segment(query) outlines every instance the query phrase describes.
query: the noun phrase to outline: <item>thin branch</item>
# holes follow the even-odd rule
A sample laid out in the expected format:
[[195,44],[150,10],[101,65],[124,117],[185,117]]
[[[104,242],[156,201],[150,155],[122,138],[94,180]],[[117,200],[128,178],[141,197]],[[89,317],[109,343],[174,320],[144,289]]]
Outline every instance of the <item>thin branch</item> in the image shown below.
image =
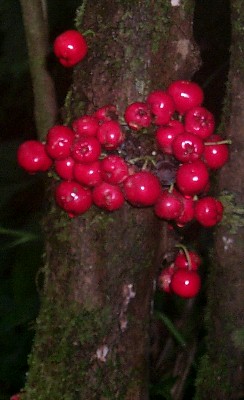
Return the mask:
[[29,58],[29,62],[33,88],[34,98],[34,104],[35,118],[38,137],[41,141],[45,136],[47,131],[55,122],[57,111],[56,95],[55,94],[54,84],[46,68],[46,59],[48,52],[48,28],[46,10],[45,0],[20,0],[26,36]]

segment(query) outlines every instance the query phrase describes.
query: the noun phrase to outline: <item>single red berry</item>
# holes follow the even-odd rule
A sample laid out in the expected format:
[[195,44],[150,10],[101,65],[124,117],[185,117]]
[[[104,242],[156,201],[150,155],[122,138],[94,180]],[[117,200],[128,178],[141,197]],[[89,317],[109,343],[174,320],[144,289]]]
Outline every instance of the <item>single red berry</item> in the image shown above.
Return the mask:
[[209,174],[206,166],[202,160],[198,160],[191,163],[187,163],[180,165],[176,174],[176,183],[179,190],[183,195],[192,196],[200,193],[204,190],[208,183],[209,179]]
[[45,147],[46,151],[50,157],[56,160],[64,159],[68,157],[69,157],[70,153],[71,146],[73,142],[74,138],[74,134],[73,130],[66,126],[60,125],[56,125],[49,129],[49,130],[46,137],[46,142]]
[[84,137],[79,137],[73,144],[71,151],[71,154],[75,161],[78,162],[85,163],[89,163],[98,160],[99,157],[101,153],[101,147],[100,143],[97,138],[90,136],[92,137],[88,137],[82,136]]
[[203,198],[196,201],[195,208],[195,217],[198,222],[202,225],[206,227],[211,227],[215,225],[222,220],[223,214],[223,209],[224,211],[223,205],[220,201],[210,196],[208,196]]
[[108,104],[104,106],[99,108],[95,111],[93,115],[99,120],[100,124],[107,121],[116,120],[118,117],[117,107],[116,106],[111,104]]
[[194,297],[199,293],[201,285],[201,281],[200,277],[196,271],[181,268],[177,270],[176,270],[172,277],[171,284],[171,288],[172,292],[173,292],[179,296],[185,298],[190,298]]
[[157,125],[163,125],[168,124],[172,116],[175,111],[175,105],[173,100],[171,96],[165,92],[161,90],[156,90],[148,94],[146,101],[146,102],[149,106],[151,112],[154,117],[153,119],[153,123]]
[[85,213],[92,205],[92,195],[90,190],[81,186],[79,183],[72,181],[62,181],[57,185],[55,192],[55,199],[58,206],[68,212],[70,217],[73,217],[77,215]]
[[101,165],[99,159],[98,161],[94,161],[89,163],[75,163],[73,172],[74,176],[74,179],[81,184],[90,187],[96,186],[102,182],[101,173]]
[[52,163],[51,159],[46,152],[44,144],[36,140],[29,140],[24,142],[18,147],[17,154],[17,161],[20,166],[21,167],[30,174],[38,172],[42,172],[46,171],[51,167]]
[[189,222],[193,220],[195,214],[195,210],[194,205],[195,207],[195,202],[192,197],[188,196],[187,197],[183,196],[182,197],[183,210],[182,212],[175,222],[176,222],[177,226],[182,227],[188,223]]
[[71,156],[61,160],[55,160],[54,166],[56,172],[59,176],[60,177],[65,180],[73,180],[74,177],[73,170],[75,162],[73,158]]
[[99,126],[99,121],[96,117],[89,115],[83,115],[73,121],[72,127],[75,133],[76,137],[83,136],[96,136],[97,131],[100,125]]
[[190,261],[190,265],[189,265],[185,252],[181,251],[176,255],[174,262],[176,268],[183,268],[191,270],[197,270],[199,267],[201,263],[201,259],[198,254],[194,251],[188,251]]
[[161,218],[166,220],[170,220],[177,219],[180,215],[183,210],[183,205],[181,199],[177,194],[178,193],[174,191],[170,192],[168,189],[162,191],[157,200],[154,206],[154,210],[156,215]]
[[139,171],[128,177],[123,183],[123,188],[126,200],[134,206],[150,206],[154,204],[157,200],[161,192],[161,185],[159,179],[149,171]]
[[96,186],[93,190],[93,200],[94,204],[100,208],[110,211],[113,211],[118,209],[122,207],[124,203],[124,197],[122,192],[119,186],[115,185],[111,185],[111,184],[106,182],[102,182],[102,183]]
[[204,150],[204,145],[202,139],[196,135],[186,132],[185,132],[178,135],[177,136],[173,141],[172,146],[172,152],[175,158],[182,163],[195,161],[195,160],[199,159],[202,155]]
[[122,130],[118,122],[116,121],[112,121],[112,120],[103,123],[98,130],[97,135],[97,137],[99,141],[106,150],[114,150],[118,148],[120,144],[124,141],[124,135]]
[[129,171],[128,166],[124,159],[117,155],[108,155],[108,156],[104,158],[101,162],[101,175],[103,180],[109,183],[114,184],[119,184],[123,182],[128,176],[129,175]]
[[167,293],[171,293],[171,283],[172,277],[175,271],[175,268],[173,262],[171,265],[163,269],[160,274],[158,278],[158,285],[159,289]]
[[174,139],[180,134],[184,132],[184,126],[180,121],[176,120],[172,120],[165,126],[160,126],[156,131],[156,140],[159,150],[165,154],[172,154],[172,144]]
[[203,158],[207,166],[212,169],[217,169],[222,167],[227,161],[229,157],[229,152],[228,145],[223,143],[222,142],[222,138],[218,135],[214,134],[216,135],[212,135],[206,140],[208,144],[205,144],[204,149]]
[[188,81],[184,80],[179,80],[171,83],[168,88],[167,93],[172,97],[175,104],[176,109],[180,114],[184,114],[187,111],[194,107],[199,106],[202,104],[204,97],[203,91],[199,85],[193,82]]
[[215,128],[215,122],[213,114],[205,108],[203,107],[195,107],[191,109],[185,114],[185,120],[184,122],[186,131],[195,134],[201,138],[204,139],[208,138],[213,132]]
[[67,30],[61,34],[55,39],[54,44],[54,53],[59,60],[62,65],[66,67],[72,67],[81,61],[87,54],[88,48],[85,38],[82,34],[75,30]]
[[16,394],[12,396],[11,395],[10,400],[20,400],[20,394]]
[[126,122],[131,129],[137,131],[143,128],[146,128],[150,126],[151,122],[151,114],[149,108],[147,104],[142,102],[136,102],[131,104],[126,108],[124,116]]

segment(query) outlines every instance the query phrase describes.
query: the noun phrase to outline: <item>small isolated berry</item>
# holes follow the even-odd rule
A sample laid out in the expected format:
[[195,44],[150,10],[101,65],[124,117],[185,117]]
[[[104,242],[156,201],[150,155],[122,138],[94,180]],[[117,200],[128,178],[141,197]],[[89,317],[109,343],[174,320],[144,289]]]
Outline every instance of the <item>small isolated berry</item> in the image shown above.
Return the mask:
[[155,204],[154,209],[156,215],[161,218],[167,220],[173,220],[178,218],[182,212],[183,210],[183,205],[181,199],[182,198],[178,195],[176,191],[163,190],[159,196]]
[[44,144],[36,140],[29,140],[22,143],[19,147],[17,151],[17,161],[20,166],[26,171],[31,174],[38,172],[45,172],[51,167],[52,163],[51,159],[46,152]]
[[71,156],[61,160],[55,160],[54,165],[55,170],[56,172],[59,176],[60,177],[65,180],[73,180],[74,177],[73,170],[75,162],[73,158]]
[[122,192],[119,186],[115,185],[112,185],[106,182],[102,182],[102,183],[98,185],[94,188],[92,193],[93,199],[94,204],[100,208],[110,211],[113,211],[118,209],[122,207],[124,203],[124,197]]
[[171,288],[172,292],[173,292],[179,296],[185,298],[190,298],[194,297],[199,293],[201,285],[201,281],[200,277],[196,271],[181,268],[177,270],[176,270],[172,277],[171,284]]
[[101,175],[103,180],[109,183],[114,184],[119,184],[123,182],[128,176],[129,175],[129,171],[128,166],[124,159],[119,156],[115,154],[113,155],[109,155],[102,160],[101,163]]
[[187,163],[180,165],[176,174],[176,183],[179,190],[183,195],[192,196],[203,192],[208,183],[209,179],[209,174],[206,166],[203,161],[198,160],[191,163]]
[[161,192],[161,186],[160,182],[157,177],[148,171],[139,171],[130,176],[124,181],[123,186],[125,197],[129,203],[130,203],[134,206],[151,206],[155,204]]
[[78,118],[73,121],[72,127],[75,133],[76,137],[83,136],[96,136],[97,131],[100,125],[99,126],[99,121],[96,117],[89,115],[82,115],[84,116]]
[[69,213],[70,218],[84,213],[91,207],[92,203],[92,195],[90,190],[81,186],[79,183],[72,181],[62,181],[57,185],[55,192],[55,198],[57,205]]
[[175,110],[175,106],[172,97],[167,93],[161,90],[156,90],[148,94],[146,101],[146,102],[150,108],[150,110],[154,118],[153,119],[153,123],[157,125],[163,125],[168,124]]
[[181,114],[183,114],[192,108],[201,105],[203,101],[204,97],[203,91],[199,85],[193,82],[184,80],[179,80],[171,83],[167,89],[167,93],[172,97],[177,111]]
[[157,145],[160,151],[165,154],[172,154],[172,144],[175,138],[180,134],[184,132],[184,126],[180,121],[176,120],[172,120],[165,126],[160,126],[156,131],[156,139]]
[[56,125],[49,129],[49,130],[46,137],[46,142],[45,147],[46,151],[50,157],[56,160],[64,159],[68,157],[70,154],[71,145],[72,145],[74,138],[74,134],[73,130],[66,126],[60,125]]
[[198,222],[202,225],[206,227],[211,227],[215,225],[222,220],[223,214],[223,209],[224,211],[223,205],[220,201],[210,196],[208,196],[203,198],[196,201],[195,208],[195,217]]
[[124,135],[119,123],[116,121],[112,121],[112,120],[103,123],[98,130],[97,135],[97,137],[102,146],[107,150],[114,150],[116,149],[123,143],[124,139]]
[[74,179],[81,184],[90,187],[96,186],[102,182],[101,173],[101,165],[99,160],[88,163],[75,163],[73,172],[74,176]]
[[126,122],[131,129],[137,131],[143,128],[146,128],[150,126],[151,122],[151,114],[149,108],[147,104],[142,102],[136,102],[131,104],[126,108],[124,116]]
[[212,169],[217,169],[222,167],[227,161],[229,157],[229,152],[228,145],[224,143],[223,144],[222,138],[218,135],[214,134],[216,135],[211,135],[206,141],[204,149],[203,158],[207,166]]
[[66,67],[72,67],[78,63],[86,56],[88,48],[85,38],[82,34],[75,30],[67,30],[61,34],[55,39],[54,44],[54,53],[59,60],[62,65]]
[[205,108],[203,107],[195,107],[191,109],[185,114],[185,127],[186,131],[194,134],[198,136],[203,139],[205,139],[209,137],[213,132],[215,127],[215,122],[213,114]]
[[84,137],[79,137],[73,144],[71,151],[71,154],[75,161],[78,162],[85,163],[89,163],[98,160],[99,157],[101,153],[101,147],[100,143],[97,138],[90,136],[92,137],[88,137],[82,136]]
[[171,283],[172,277],[175,271],[174,263],[171,264],[171,265],[163,269],[160,274],[158,278],[158,285],[159,289],[167,293],[171,293]]

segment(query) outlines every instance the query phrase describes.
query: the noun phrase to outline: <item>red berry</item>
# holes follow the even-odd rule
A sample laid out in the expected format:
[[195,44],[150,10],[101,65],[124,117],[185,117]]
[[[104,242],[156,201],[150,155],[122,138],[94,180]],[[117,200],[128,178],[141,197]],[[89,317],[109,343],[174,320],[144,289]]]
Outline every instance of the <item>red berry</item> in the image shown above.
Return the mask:
[[65,126],[61,125],[56,125],[49,129],[49,130],[46,137],[46,143],[45,148],[47,152],[50,157],[56,160],[64,159],[68,157],[70,154],[71,145],[72,145],[74,138],[74,131],[69,128]]
[[108,150],[115,150],[124,140],[124,135],[120,126],[118,122],[116,121],[107,121],[102,124],[98,130],[97,135],[98,139],[104,148]]
[[145,128],[149,127],[151,123],[151,116],[148,105],[146,103],[140,102],[136,102],[131,104],[126,108],[124,116],[126,122],[131,129],[136,131]]
[[185,129],[189,132],[195,134],[201,138],[204,139],[208,138],[213,132],[215,127],[215,122],[213,114],[203,107],[195,107],[191,109],[185,114]]
[[10,400],[20,400],[20,394],[16,394],[12,396],[11,395]]
[[175,110],[175,106],[173,100],[171,96],[165,92],[161,90],[155,90],[148,95],[146,102],[149,106],[150,110],[154,117],[153,122],[157,125],[163,125],[168,124]]
[[175,222],[176,222],[177,226],[182,227],[189,222],[194,219],[195,208],[194,210],[195,203],[192,197],[188,197],[182,196],[183,211],[182,212]]
[[204,145],[202,139],[199,137],[193,134],[186,132],[183,133],[178,135],[177,136],[173,141],[172,146],[172,151],[175,158],[179,161],[183,163],[187,162],[191,162],[196,160],[200,158],[203,153],[204,149]]
[[185,298],[190,298],[194,297],[199,293],[201,285],[201,281],[200,277],[196,271],[189,270],[180,268],[180,269],[176,270],[172,277],[171,284],[171,288],[172,292],[173,292],[179,296]]
[[91,187],[95,186],[101,183],[102,180],[101,175],[101,166],[100,161],[92,161],[94,162],[86,163],[75,163],[74,168],[73,175],[74,173],[74,179],[80,183],[81,184],[86,186]]
[[78,118],[73,121],[72,127],[77,137],[78,136],[95,136],[99,127],[99,121],[96,117],[88,115],[83,115],[82,117]]
[[201,263],[201,260],[199,256],[196,252],[192,251],[188,251],[189,256],[190,260],[190,267],[186,256],[186,254],[182,251],[180,251],[176,256],[174,263],[176,268],[183,268],[193,270],[197,270],[199,267]]
[[67,157],[67,158],[60,160],[56,160],[54,165],[56,173],[63,179],[68,180],[73,180],[74,176],[73,174],[73,170],[75,162],[73,158],[71,157]]
[[171,264],[171,265],[163,269],[160,274],[158,278],[158,285],[159,289],[167,293],[169,293],[171,292],[171,288],[170,286],[172,277],[175,271],[174,264]]
[[228,146],[229,145],[221,143],[223,144],[217,143],[222,141],[221,137],[218,135],[211,135],[207,140],[208,144],[209,143],[213,142],[213,144],[207,145],[206,143],[204,149],[203,158],[208,167],[212,169],[217,169],[222,167],[227,161],[229,156],[229,151]]
[[115,105],[109,104],[107,105],[106,105],[97,109],[97,111],[93,114],[99,121],[101,123],[108,121],[115,120],[117,119],[117,108]]
[[119,186],[113,185],[110,184],[106,182],[102,182],[102,183],[96,186],[93,190],[93,200],[95,205],[101,208],[109,211],[113,211],[118,209],[122,207],[124,203],[124,197],[122,192]]
[[114,184],[119,184],[121,183],[128,177],[129,173],[128,166],[124,159],[122,158],[117,155],[110,155],[106,157],[101,161],[101,175],[103,180],[109,183]]
[[171,192],[168,190],[163,190],[159,196],[155,204],[154,208],[155,214],[159,217],[164,219],[167,220],[177,219],[180,215],[183,210],[183,206],[182,202],[180,198],[175,191]]
[[124,181],[123,186],[125,196],[128,202],[135,206],[150,206],[154,204],[157,200],[161,192],[161,187],[160,182],[157,177],[148,171],[139,171],[130,176]]
[[58,205],[67,212],[68,212],[70,217],[85,213],[91,206],[92,204],[92,197],[91,192],[89,189],[82,187],[79,183],[72,181],[63,181],[56,187],[55,194],[55,199]]
[[71,154],[75,161],[78,162],[85,163],[89,163],[98,160],[99,157],[101,153],[101,146],[99,141],[94,137],[81,137],[75,141],[71,150]]
[[208,196],[203,198],[196,201],[195,208],[195,217],[198,222],[202,225],[206,227],[211,227],[215,225],[219,222],[220,222],[223,216],[223,208],[222,202],[210,196]]
[[175,104],[176,109],[180,114],[184,114],[187,111],[194,107],[199,106],[202,104],[204,96],[203,92],[200,86],[196,83],[184,80],[179,80],[171,83],[167,89],[167,93],[172,97]]
[[206,166],[203,161],[198,160],[191,163],[187,163],[180,165],[176,174],[176,183],[178,188],[181,193],[185,195],[190,196],[201,193],[205,188],[208,183],[209,179],[209,174]]
[[75,65],[79,62],[86,56],[88,48],[85,38],[82,34],[75,30],[67,30],[61,34],[55,39],[54,44],[54,53],[59,60],[62,65],[66,67],[71,67]]
[[173,120],[169,122],[167,126],[160,126],[156,131],[156,140],[159,150],[165,154],[172,154],[172,143],[175,138],[180,134],[184,132],[184,126],[180,121],[176,120]]
[[29,140],[22,143],[19,147],[17,153],[17,161],[20,166],[25,170],[30,173],[34,173],[43,171],[47,171],[52,165],[52,161],[46,152],[44,144],[36,140]]

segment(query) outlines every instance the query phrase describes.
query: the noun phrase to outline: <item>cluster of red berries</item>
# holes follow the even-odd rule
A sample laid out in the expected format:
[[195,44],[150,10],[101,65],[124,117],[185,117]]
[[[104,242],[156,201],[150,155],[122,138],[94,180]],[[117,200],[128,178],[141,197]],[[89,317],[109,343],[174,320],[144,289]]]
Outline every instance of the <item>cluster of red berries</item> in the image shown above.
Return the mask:
[[[144,207],[153,206],[155,214],[162,219],[175,222],[179,226],[183,226],[194,219],[204,226],[212,227],[222,219],[223,207],[222,202],[207,194],[210,187],[210,171],[222,167],[228,159],[228,146],[219,135],[214,134],[215,122],[212,113],[203,106],[204,94],[200,86],[196,83],[184,80],[179,80],[171,83],[166,90],[156,90],[150,93],[144,101],[135,102],[127,106],[122,124],[119,121],[116,106],[109,104],[98,109],[91,115],[83,115],[73,121],[71,126],[55,125],[48,131],[45,142],[30,139],[19,146],[17,157],[19,165],[30,173],[53,169],[59,179],[55,191],[55,202],[72,217],[85,213],[93,204],[107,211],[113,211],[122,207],[125,201],[136,207]],[[143,132],[151,126],[155,127],[155,146],[160,153],[173,156],[179,162],[174,184],[165,188],[156,174],[143,167],[140,170],[133,160],[126,159],[121,156],[121,145],[126,141],[127,131],[131,130],[135,135],[139,130]],[[200,279],[196,271],[196,256],[191,261],[191,253],[186,262],[178,262],[179,254],[174,263],[165,269],[160,276],[160,287],[166,291],[172,291],[183,297],[193,297],[200,289]],[[83,35],[74,30],[63,32],[54,42],[54,52],[63,66],[70,67],[76,64],[84,58],[87,52],[87,45]],[[182,279],[185,283],[182,290]]]
[[184,246],[180,245],[183,248],[177,254],[173,262],[167,267],[163,269],[159,276],[158,281],[158,285],[159,289],[167,293],[174,293],[181,297],[186,298],[191,298],[196,296],[199,292],[201,285],[201,280],[198,271],[198,269],[201,264],[201,259],[198,254],[194,251],[188,251]]

